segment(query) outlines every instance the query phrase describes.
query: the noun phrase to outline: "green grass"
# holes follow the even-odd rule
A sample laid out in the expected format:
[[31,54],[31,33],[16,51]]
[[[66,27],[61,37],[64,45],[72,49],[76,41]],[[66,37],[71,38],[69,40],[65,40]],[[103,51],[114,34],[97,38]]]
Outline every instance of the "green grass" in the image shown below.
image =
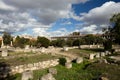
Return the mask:
[[73,54],[73,53],[83,57],[89,57],[89,54],[99,52],[103,52],[105,50],[100,48],[101,49],[81,49],[75,48],[77,49],[71,49],[67,52],[72,54]]
[[[55,67],[53,67],[57,69],[57,74],[53,76],[57,79],[55,80],[97,80],[98,77],[103,74],[107,74],[106,75],[109,79],[110,80],[119,80],[120,72],[119,74],[120,68],[120,66],[108,64],[102,63],[94,63],[86,62],[86,61],[80,64],[73,63],[73,67],[70,69],[68,69],[61,65],[59,65]],[[37,80],[42,76],[48,73],[48,69],[45,69],[41,70],[37,70],[33,71],[34,73],[34,79],[32,80]],[[16,77],[17,78],[12,80],[20,80],[21,78],[21,74],[17,74],[15,75]]]
[[26,57],[28,56],[18,57],[17,57],[9,59],[1,59],[0,62],[6,62],[4,63],[14,66],[12,65],[16,66],[14,65],[20,65],[24,64],[33,63],[41,61],[45,61],[46,60],[58,58],[58,57],[50,55],[51,54],[40,54],[42,55],[37,55]]
[[120,65],[116,66],[118,65],[114,65],[102,63],[95,63],[93,64],[89,66],[88,66],[86,70],[94,76],[94,80],[95,79],[99,76],[103,74],[106,74],[106,77],[110,78],[108,79],[111,80],[119,80],[120,72],[119,74],[120,69]]
[[[54,75],[56,79],[57,80],[81,80],[79,79],[84,80],[86,80],[86,78],[81,79],[82,76],[86,76],[88,73],[84,70],[85,66],[89,64],[88,62],[86,63],[79,64],[73,63],[73,67],[70,69],[65,68],[65,67],[60,65],[56,66],[56,68],[58,72],[58,74],[56,75]],[[87,76],[87,78],[88,78],[88,77]]]
[[24,54],[30,55],[28,54],[36,54],[32,52],[9,52],[9,56],[12,56]]

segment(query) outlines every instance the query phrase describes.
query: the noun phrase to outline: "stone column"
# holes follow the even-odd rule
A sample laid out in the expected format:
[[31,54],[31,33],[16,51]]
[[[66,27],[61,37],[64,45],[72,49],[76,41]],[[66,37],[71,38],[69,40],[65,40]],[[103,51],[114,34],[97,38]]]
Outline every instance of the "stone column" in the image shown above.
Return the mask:
[[2,42],[1,47],[5,46],[4,45],[3,39]]
[[13,43],[12,40],[10,46],[13,46]]
[[94,59],[95,54],[90,54],[89,59],[92,59],[90,60]]

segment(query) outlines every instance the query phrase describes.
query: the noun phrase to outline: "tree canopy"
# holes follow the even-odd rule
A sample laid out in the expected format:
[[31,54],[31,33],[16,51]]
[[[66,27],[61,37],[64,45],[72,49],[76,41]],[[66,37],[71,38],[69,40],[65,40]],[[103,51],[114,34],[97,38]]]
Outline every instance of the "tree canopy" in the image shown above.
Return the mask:
[[24,46],[29,44],[30,42],[30,40],[26,38],[17,36],[14,42],[14,47],[19,47],[24,48]]
[[3,37],[3,41],[5,45],[10,45],[10,44],[12,40],[12,38],[10,34],[6,32],[4,32]]
[[115,42],[120,44],[120,13],[113,15],[111,19],[110,20],[110,21],[112,25],[112,29],[110,30],[111,32],[112,35],[113,33],[115,40]]
[[46,47],[47,48],[50,44],[50,40],[44,37],[39,37],[38,35],[37,40],[36,44],[37,42],[37,47]]

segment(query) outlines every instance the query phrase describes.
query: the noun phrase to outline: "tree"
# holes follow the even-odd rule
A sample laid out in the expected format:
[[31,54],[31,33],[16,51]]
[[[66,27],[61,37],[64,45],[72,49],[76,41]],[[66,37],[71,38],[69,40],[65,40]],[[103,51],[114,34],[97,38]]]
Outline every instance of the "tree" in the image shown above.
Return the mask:
[[30,45],[35,47],[37,45],[37,41],[35,39],[31,39],[29,42],[29,46]]
[[87,34],[89,35],[84,36],[85,43],[89,45],[95,43],[95,36],[91,34]]
[[112,26],[110,26],[106,29],[104,34],[105,36],[105,40],[103,46],[104,44],[104,49],[107,50],[109,49],[110,51],[112,48],[112,43],[114,42],[120,44],[120,13],[113,15],[110,19],[111,25]]
[[66,45],[66,43],[64,39],[57,39],[56,46],[58,47],[62,47]]
[[104,41],[102,37],[100,36],[95,36],[95,44],[102,44]]
[[111,52],[112,46],[112,41],[110,40],[106,40],[103,42],[104,50],[110,50]]
[[71,39],[69,39],[66,41],[66,45],[70,47],[73,46],[73,40]]
[[22,38],[18,36],[17,36],[14,42],[14,47],[19,47],[24,48],[25,45],[30,45],[30,40],[26,38],[22,37]]
[[80,39],[75,39],[73,42],[73,46],[78,46],[78,47],[83,44],[84,44],[84,39],[82,38],[78,38]]
[[37,47],[46,47],[47,48],[50,44],[50,40],[44,37],[39,37],[38,35],[37,40]]
[[5,45],[10,45],[10,44],[12,40],[12,38],[10,34],[6,32],[4,32],[3,37],[3,41]]
[[57,45],[57,40],[54,40],[50,42],[50,45],[56,47],[57,46],[56,43]]
[[80,42],[79,39],[77,39],[73,41],[73,46],[80,46]]
[[120,13],[113,15],[111,19],[110,20],[111,23],[113,27],[112,28],[110,31],[112,35],[113,33],[115,41],[115,42],[120,44]]

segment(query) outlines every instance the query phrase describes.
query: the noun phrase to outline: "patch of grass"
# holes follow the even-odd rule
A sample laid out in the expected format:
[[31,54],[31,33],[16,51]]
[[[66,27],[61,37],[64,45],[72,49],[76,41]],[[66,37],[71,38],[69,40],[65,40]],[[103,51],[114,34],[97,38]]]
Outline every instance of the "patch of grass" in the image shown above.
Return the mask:
[[32,52],[9,52],[9,56],[13,56],[18,55],[25,54],[29,55],[27,54],[36,54]]
[[[84,63],[80,64],[73,63],[73,67],[70,69],[68,69],[61,65],[56,66],[55,68],[56,68],[58,73],[56,73],[58,74],[53,76],[57,79],[55,80],[95,80],[101,75],[104,73],[107,73],[108,78],[111,80],[119,80],[119,74],[120,76],[119,69],[120,67],[116,66],[103,63],[96,63],[82,62]],[[47,72],[47,70],[43,71],[44,74],[48,73]],[[38,72],[42,73],[43,72],[39,71]],[[40,75],[39,77],[42,75],[41,73]]]
[[[110,80],[119,80],[119,74],[120,76],[119,70],[120,72],[120,66],[113,65],[102,63],[91,63],[86,61],[80,64],[73,63],[73,67],[70,69],[68,69],[61,65],[59,65],[55,67],[53,67],[57,69],[57,74],[53,76],[57,79],[55,80],[96,80],[100,77],[99,76],[105,73],[109,79]],[[38,79],[44,75],[48,73],[48,69],[45,69],[41,70],[35,70],[34,73],[34,79],[32,80],[36,80]],[[19,79],[21,78],[18,79],[18,78],[14,80],[21,80]],[[18,76],[20,77],[20,75]]]
[[32,72],[34,73],[33,76],[34,76],[33,80],[37,80],[43,76],[44,75],[48,73],[48,70],[46,69],[42,69],[44,70],[36,70]]
[[89,57],[89,54],[99,52],[103,52],[105,50],[100,48],[98,49],[81,49],[75,48],[77,49],[71,49],[67,52],[73,54],[76,54],[83,57]]
[[86,76],[89,74],[84,70],[83,69],[85,66],[86,65],[90,63],[86,62],[85,62],[80,64],[73,63],[73,67],[70,69],[68,69],[61,65],[56,66],[55,68],[57,69],[58,73],[59,74],[55,75],[56,80],[88,80],[85,78],[90,78],[88,77],[84,78],[81,76]]
[[100,75],[105,73],[106,75],[107,73],[107,77],[110,79],[108,80],[119,80],[120,72],[119,74],[120,68],[120,66],[108,64],[102,63],[96,63],[92,64],[89,66],[88,67],[86,70],[94,76],[94,79],[98,78]]
[[40,54],[42,55],[29,56],[30,57],[25,56],[21,57],[17,57],[9,59],[1,59],[0,63],[2,61],[3,61],[7,63],[8,64],[15,66],[16,65],[20,65],[24,64],[33,63],[41,61],[49,60],[50,59],[54,59],[58,57],[54,56],[53,56],[49,54]]

